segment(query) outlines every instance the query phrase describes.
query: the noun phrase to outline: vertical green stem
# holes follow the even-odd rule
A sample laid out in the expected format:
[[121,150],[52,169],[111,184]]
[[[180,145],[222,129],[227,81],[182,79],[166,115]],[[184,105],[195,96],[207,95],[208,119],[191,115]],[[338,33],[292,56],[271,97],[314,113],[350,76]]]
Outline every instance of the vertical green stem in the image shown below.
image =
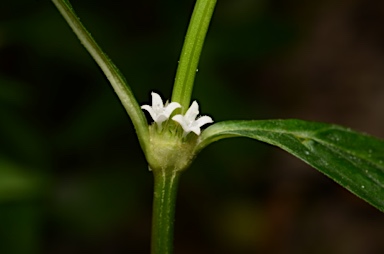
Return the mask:
[[200,56],[206,35],[216,2],[216,0],[197,0],[188,29],[181,54],[177,71],[172,96],[172,101],[181,103],[182,109],[183,115],[187,110],[189,106],[193,87],[194,80],[197,69]]
[[154,173],[154,190],[153,207],[152,230],[151,250],[151,254],[169,254],[173,253],[173,229],[175,209],[175,204],[178,185],[180,175],[180,171],[168,170],[156,170]]

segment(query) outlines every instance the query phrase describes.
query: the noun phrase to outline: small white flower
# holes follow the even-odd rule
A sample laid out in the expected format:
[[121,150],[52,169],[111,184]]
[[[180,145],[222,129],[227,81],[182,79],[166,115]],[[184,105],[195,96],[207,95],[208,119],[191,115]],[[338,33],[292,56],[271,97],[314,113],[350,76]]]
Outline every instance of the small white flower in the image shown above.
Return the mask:
[[199,113],[199,109],[198,102],[194,101],[184,116],[183,116],[179,114],[172,117],[172,121],[173,120],[179,123],[182,127],[184,131],[184,136],[185,136],[192,131],[193,132],[197,135],[200,135],[201,132],[200,127],[208,123],[212,123],[213,121],[211,117],[207,116],[202,116],[196,119],[196,118]]
[[176,108],[180,108],[181,106],[178,102],[173,102],[169,104],[166,103],[165,107],[164,108],[163,102],[161,98],[157,93],[153,92],[151,93],[152,99],[152,106],[146,105],[141,106],[141,108],[149,112],[150,115],[160,128],[161,128],[162,122],[166,121],[170,116],[172,113]]

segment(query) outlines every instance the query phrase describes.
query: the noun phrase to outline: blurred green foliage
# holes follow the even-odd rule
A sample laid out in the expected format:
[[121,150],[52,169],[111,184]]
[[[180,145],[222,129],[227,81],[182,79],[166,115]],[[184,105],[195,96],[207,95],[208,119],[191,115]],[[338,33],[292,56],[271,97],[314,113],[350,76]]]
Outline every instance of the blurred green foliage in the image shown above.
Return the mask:
[[[0,3],[0,254],[69,253],[149,253],[152,178],[128,118],[105,78],[50,2],[19,0]],[[382,69],[384,65],[381,25],[381,2],[357,0],[345,5],[340,1],[325,1],[223,0],[218,3],[202,55],[193,96],[201,105],[201,111],[212,116],[217,121],[232,119],[299,118],[343,124],[379,136],[384,137]],[[282,152],[252,141],[239,139],[224,141],[206,148],[182,179],[176,215],[175,253],[382,253],[384,249],[380,236],[384,226],[384,218],[380,213],[307,166]],[[125,75],[140,103],[148,103],[151,90],[161,91],[162,98],[169,98],[179,55],[194,1],[133,1],[117,2],[79,0],[72,3],[88,29]]]

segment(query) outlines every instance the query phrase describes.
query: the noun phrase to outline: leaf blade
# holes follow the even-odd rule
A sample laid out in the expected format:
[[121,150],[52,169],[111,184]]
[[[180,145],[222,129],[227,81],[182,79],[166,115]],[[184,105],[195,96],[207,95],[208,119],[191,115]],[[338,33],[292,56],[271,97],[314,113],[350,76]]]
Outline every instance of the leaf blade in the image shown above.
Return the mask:
[[213,14],[216,3],[216,0],[197,0],[194,9],[187,32],[180,57],[175,79],[172,95],[172,102],[178,102],[182,106],[181,113],[184,114],[189,107],[194,82],[201,53],[210,22]]
[[92,36],[87,30],[78,17],[69,1],[70,0],[51,0],[76,35],[80,41],[101,69],[111,84],[114,90],[132,121],[138,137],[141,147],[145,152],[149,142],[149,133],[147,121],[144,114],[136,100],[132,91],[123,75],[117,67],[97,43]]
[[380,210],[384,212],[384,141],[377,138],[350,130],[340,126],[330,124],[304,121],[300,120],[291,119],[287,120],[232,121],[216,123],[205,130],[199,139],[196,151],[198,152],[211,143],[224,138],[237,137],[246,137],[258,140],[279,147],[297,157],[326,175],[353,193],[366,201]]

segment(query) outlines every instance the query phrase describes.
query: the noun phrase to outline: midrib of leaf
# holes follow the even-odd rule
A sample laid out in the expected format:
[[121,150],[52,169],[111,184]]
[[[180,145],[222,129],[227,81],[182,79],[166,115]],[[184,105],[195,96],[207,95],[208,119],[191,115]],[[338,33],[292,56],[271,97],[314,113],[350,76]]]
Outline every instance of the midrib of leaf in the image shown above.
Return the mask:
[[[336,125],[329,125],[315,131],[287,131],[283,129],[274,129],[272,130],[268,128],[254,128],[248,127],[236,129],[236,131],[226,130],[219,131],[217,134],[211,135],[214,136],[221,133],[230,134],[231,137],[239,137],[244,136],[237,133],[241,131],[246,131],[252,134],[248,136],[255,136],[252,132],[256,131],[262,131],[273,134],[277,134],[279,135],[284,134],[292,136],[296,138],[299,142],[303,144],[304,147],[309,148],[300,140],[311,140],[324,145],[325,146],[330,148],[330,147],[334,148],[334,151],[341,151],[340,147],[330,142],[326,142],[322,139],[317,138],[316,135],[320,134],[324,131],[337,130],[345,132],[350,132],[351,134],[355,134],[355,132],[349,130]],[[343,147],[343,150],[349,153],[352,157],[357,157],[370,163],[373,164],[384,171],[384,164],[374,163],[368,159],[364,156],[351,150],[346,147]],[[276,145],[281,144],[270,139],[261,137],[257,138],[261,141],[268,141],[269,144]],[[259,121],[247,121],[247,124],[254,122],[261,122]],[[227,123],[236,123],[231,121]],[[226,138],[224,137],[220,137],[219,139]],[[238,123],[243,122],[242,120]]]

